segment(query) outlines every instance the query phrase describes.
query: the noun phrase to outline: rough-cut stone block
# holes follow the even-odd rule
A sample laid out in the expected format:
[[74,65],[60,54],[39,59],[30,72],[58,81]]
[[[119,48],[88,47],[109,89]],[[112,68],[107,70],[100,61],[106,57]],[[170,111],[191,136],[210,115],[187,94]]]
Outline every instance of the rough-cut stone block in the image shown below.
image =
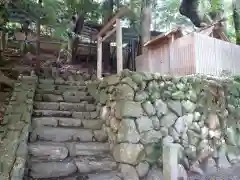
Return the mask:
[[56,118],[52,117],[40,117],[38,118],[32,118],[32,122],[34,127],[41,126],[54,126],[54,127],[58,125],[58,120]]
[[130,165],[126,164],[121,164],[120,166],[120,170],[124,179],[139,180],[138,174],[137,173],[134,167]]
[[155,166],[153,166],[150,170],[146,178],[146,180],[165,180],[167,179],[163,178],[163,173],[162,175],[161,169]]
[[140,139],[140,136],[137,130],[135,123],[133,119],[123,119],[120,123],[120,127],[118,131],[117,137],[117,141],[119,142],[123,142],[138,143]]
[[171,112],[167,114],[160,119],[160,122],[161,126],[169,128],[170,127],[174,124],[178,117],[173,113],[171,113]]
[[107,137],[108,139],[106,132],[105,132],[102,130],[95,130],[93,131],[94,137],[94,139],[99,142],[103,142],[107,141]]
[[92,104],[86,104],[85,107],[87,112],[91,112],[96,110],[96,105]]
[[52,84],[38,84],[38,89],[42,89],[40,90],[44,89],[45,92],[46,90],[49,91],[53,91],[55,88],[56,87]]
[[140,162],[136,167],[136,170],[140,178],[141,178],[147,175],[149,171],[150,166],[146,161],[142,161],[144,162]]
[[116,110],[115,114],[117,118],[121,119],[123,117],[139,117],[143,115],[143,110],[141,104],[142,103],[130,101],[120,101],[118,102],[117,102],[116,106]]
[[40,162],[31,164],[30,168],[31,166],[30,176],[34,178],[55,178],[63,176],[67,176],[77,171],[77,168],[73,161],[69,162]]
[[43,100],[49,102],[59,102],[63,101],[63,97],[61,95],[49,94],[43,94],[42,97]]
[[24,174],[25,170],[26,159],[21,157],[17,157],[14,164],[12,169],[11,172],[11,179],[14,180],[23,179]]
[[47,110],[58,110],[59,108],[59,103],[55,102],[36,102],[35,101],[34,106],[36,109]]
[[75,103],[79,102],[83,100],[85,100],[86,94],[85,92],[75,92],[67,91],[63,93],[64,100],[67,102],[75,102]]
[[36,116],[45,116],[52,117],[54,116],[59,117],[71,117],[72,115],[73,114],[69,111],[65,111],[49,110],[34,110],[33,115]]
[[68,143],[66,144],[69,150],[70,157],[71,156],[86,156],[101,155],[106,153],[109,152],[109,144],[107,143],[91,142],[87,142],[89,143]]
[[121,180],[120,176],[121,176],[118,172],[114,172],[110,171],[112,172],[106,172],[95,174],[88,174],[88,178],[90,178],[87,180]]
[[70,118],[58,118],[60,117],[56,118],[58,117],[54,118],[58,120],[58,122],[59,126],[74,127],[80,127],[82,125],[82,121],[80,119]]
[[147,116],[141,116],[140,118],[136,119],[136,123],[139,131],[140,133],[148,131],[153,130],[153,124],[151,119]]
[[36,94],[34,98],[35,101],[42,101],[43,99],[42,95],[40,94]]
[[117,162],[130,164],[135,165],[139,163],[142,159],[142,157],[144,149],[143,145],[139,144],[134,144],[122,143],[114,146],[113,150],[113,154],[114,158]]
[[140,142],[143,144],[155,143],[159,142],[162,138],[162,134],[161,131],[158,131],[153,130],[149,131],[142,133],[141,134]]
[[113,169],[117,168],[117,163],[112,160],[113,159],[107,158],[102,158],[102,159],[91,157],[82,157],[74,160],[77,166],[79,172],[82,173],[99,172],[115,170]]
[[101,129],[102,125],[103,125],[104,121],[100,120],[82,120],[83,128],[88,129],[92,129],[97,130]]
[[54,84],[54,79],[39,79],[39,83],[42,84],[47,85],[45,86],[49,85]]
[[59,85],[63,85],[78,86],[85,86],[85,82],[83,81],[65,81],[62,79],[56,79],[55,82],[55,84]]
[[86,110],[85,105],[84,103],[73,103],[61,102],[60,105],[60,110],[67,111],[84,111]]
[[100,119],[101,119],[105,121],[109,118],[110,112],[110,108],[106,107],[108,106],[103,106],[100,111]]
[[98,110],[96,111],[90,112],[90,115],[91,119],[94,119],[98,117],[99,115],[99,111]]
[[33,156],[38,157],[38,159],[49,160],[61,160],[65,159],[68,155],[68,150],[64,144],[57,143],[45,142],[39,142],[35,143],[29,144],[28,150],[29,148],[29,154]]
[[91,113],[89,112],[73,112],[72,115],[73,118],[86,119],[91,119],[92,117],[91,118]]
[[86,86],[81,86],[67,85],[56,85],[55,89],[60,90],[62,92],[70,91],[75,92],[77,92],[82,91],[86,89]]
[[39,127],[34,130],[39,140],[52,141],[59,142],[72,141],[70,140],[86,142],[91,142],[93,138],[93,134],[91,130],[81,129],[62,128],[46,127]]

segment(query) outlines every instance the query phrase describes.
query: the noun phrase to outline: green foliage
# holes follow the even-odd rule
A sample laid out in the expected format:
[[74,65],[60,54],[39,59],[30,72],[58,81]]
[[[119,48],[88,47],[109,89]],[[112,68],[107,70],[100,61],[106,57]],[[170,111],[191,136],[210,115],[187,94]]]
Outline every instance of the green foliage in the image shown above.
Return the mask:
[[[102,3],[98,0],[42,0],[42,5],[38,4],[38,0],[16,0],[7,10],[4,6],[0,6],[0,28],[10,28],[6,26],[9,19],[9,14],[15,13],[15,17],[21,17],[23,22],[27,19],[31,19],[32,21],[36,21],[40,17],[42,24],[53,29],[53,36],[65,40],[68,38],[68,32],[67,28],[72,15],[75,13],[80,13],[85,14],[86,20],[95,23],[101,22],[102,18],[112,11],[109,7],[110,0],[102,0]],[[118,7],[124,5],[130,8],[132,12],[128,17],[131,26],[139,35],[141,31],[140,24],[141,24],[142,8],[146,3],[152,3],[152,22],[154,30],[163,31],[168,31],[176,26],[183,25],[192,29],[192,23],[186,18],[179,14],[179,10],[180,0],[166,0],[162,1],[158,0],[153,0],[149,1],[143,0],[118,0],[115,1],[114,10]],[[233,12],[230,0],[223,3],[223,0],[202,0],[202,6],[204,12],[216,11],[223,8],[228,19],[227,24],[227,33],[231,40],[235,42],[235,34],[233,23]]]

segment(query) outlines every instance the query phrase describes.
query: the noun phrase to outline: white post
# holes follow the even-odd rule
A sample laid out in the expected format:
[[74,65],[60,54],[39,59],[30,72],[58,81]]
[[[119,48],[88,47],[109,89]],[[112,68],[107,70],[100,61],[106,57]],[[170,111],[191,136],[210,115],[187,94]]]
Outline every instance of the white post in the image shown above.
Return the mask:
[[117,53],[117,73],[120,73],[123,69],[123,61],[122,46],[122,28],[121,24],[120,19],[116,19],[116,37]]
[[97,77],[99,80],[102,76],[102,37],[98,37],[97,44]]
[[164,180],[177,180],[178,178],[178,156],[179,146],[176,144],[165,144],[167,145],[163,145],[163,174]]

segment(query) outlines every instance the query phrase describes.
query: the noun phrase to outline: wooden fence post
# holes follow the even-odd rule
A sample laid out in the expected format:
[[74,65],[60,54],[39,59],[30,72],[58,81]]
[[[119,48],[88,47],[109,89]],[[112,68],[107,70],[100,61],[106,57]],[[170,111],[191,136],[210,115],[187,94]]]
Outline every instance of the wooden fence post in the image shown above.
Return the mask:
[[97,42],[97,77],[99,80],[102,76],[102,37],[98,37]]
[[176,144],[172,144],[174,143],[170,144],[163,145],[163,174],[164,180],[177,180],[178,178],[178,156],[179,146]]
[[116,21],[116,38],[117,54],[117,73],[120,73],[123,69],[123,59],[122,44],[122,28],[121,23],[119,18],[117,18]]

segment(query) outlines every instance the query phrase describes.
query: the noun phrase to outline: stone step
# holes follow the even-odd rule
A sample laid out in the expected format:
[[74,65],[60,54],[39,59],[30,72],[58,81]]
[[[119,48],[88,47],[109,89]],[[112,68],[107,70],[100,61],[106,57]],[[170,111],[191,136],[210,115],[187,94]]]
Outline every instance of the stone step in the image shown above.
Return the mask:
[[79,86],[84,86],[85,84],[85,82],[83,81],[72,81],[60,79],[55,79],[57,80],[51,79],[39,79],[39,84],[50,85],[54,84],[57,85],[70,85],[74,86],[72,85]]
[[54,91],[49,92],[49,91],[45,93],[40,92],[40,94],[37,90],[37,93],[34,98],[34,100],[38,101],[53,102],[69,102],[78,103],[82,101],[93,102],[94,102],[94,98],[91,96],[87,94],[89,93],[84,92],[68,91],[63,93],[59,93]]
[[27,180],[122,180],[121,177],[121,173],[120,173],[117,171],[110,171],[108,172],[107,172],[88,174],[74,173],[74,174],[67,177],[63,177],[51,178],[52,179],[46,178],[48,179],[44,178],[44,179],[42,178],[38,179],[26,177],[24,178]]
[[96,158],[92,156],[91,157],[87,156],[83,156],[76,158],[67,160],[52,162],[43,162],[35,160],[31,161],[29,161],[29,166],[30,174],[29,172],[30,177],[37,178],[59,178],[63,177],[72,176],[77,173],[80,174],[85,174],[103,172],[110,172],[118,168],[118,164],[110,157]]
[[34,107],[35,109],[48,110],[53,110],[70,111],[74,111],[87,112],[91,112],[96,110],[96,105],[92,104],[88,104],[87,102],[76,103],[62,102],[36,102],[34,103]]
[[87,180],[121,180],[121,173],[120,173],[117,171],[112,171],[110,172],[97,173],[93,174],[88,174],[87,178],[89,179]]
[[76,175],[73,175],[69,177],[65,177],[57,179],[53,179],[56,180],[121,180],[121,174],[117,171],[111,171],[107,172],[97,173],[84,175],[80,173],[81,174],[77,173]]
[[55,117],[40,117],[36,118],[32,118],[32,121],[33,127],[43,126],[60,127],[76,127],[86,129],[92,129],[96,130],[101,129],[102,125],[103,125],[104,121],[99,119],[81,119],[73,118]]
[[66,91],[84,91],[86,90],[86,86],[84,85],[80,86],[74,85],[64,85],[48,84],[38,84],[37,87],[37,91],[40,90],[42,90],[44,92],[58,90],[57,92],[61,92],[62,93]]
[[39,141],[40,142],[31,143],[29,144],[28,149],[29,155],[33,156],[31,157],[36,157],[41,160],[63,160],[69,157],[84,156],[98,156],[103,155],[109,152],[110,152],[109,145],[108,143],[91,142],[85,143],[78,143],[74,142],[66,143],[46,142],[43,142]]
[[69,176],[78,172],[78,169],[74,161],[75,160],[65,160],[67,161],[55,162],[30,162],[30,160],[28,166],[29,172],[29,176],[36,179],[54,178],[65,177]]
[[80,156],[82,157],[74,158],[74,160],[77,166],[79,172],[82,173],[83,173],[102,172],[107,171],[115,170],[116,169],[118,165],[117,164],[113,159],[111,156],[101,158],[92,156]]
[[67,111],[53,110],[33,110],[33,116],[38,117],[46,116],[47,117],[69,117],[81,119],[94,119],[98,117],[99,113],[98,111],[88,112]]
[[44,126],[40,126],[35,128],[34,128],[30,136],[30,141],[33,142],[37,141],[38,140],[43,141],[62,142],[70,142],[74,141],[79,142],[94,142],[92,141],[104,142],[107,140],[107,136],[105,132],[102,130],[81,129],[75,128],[52,127]]

